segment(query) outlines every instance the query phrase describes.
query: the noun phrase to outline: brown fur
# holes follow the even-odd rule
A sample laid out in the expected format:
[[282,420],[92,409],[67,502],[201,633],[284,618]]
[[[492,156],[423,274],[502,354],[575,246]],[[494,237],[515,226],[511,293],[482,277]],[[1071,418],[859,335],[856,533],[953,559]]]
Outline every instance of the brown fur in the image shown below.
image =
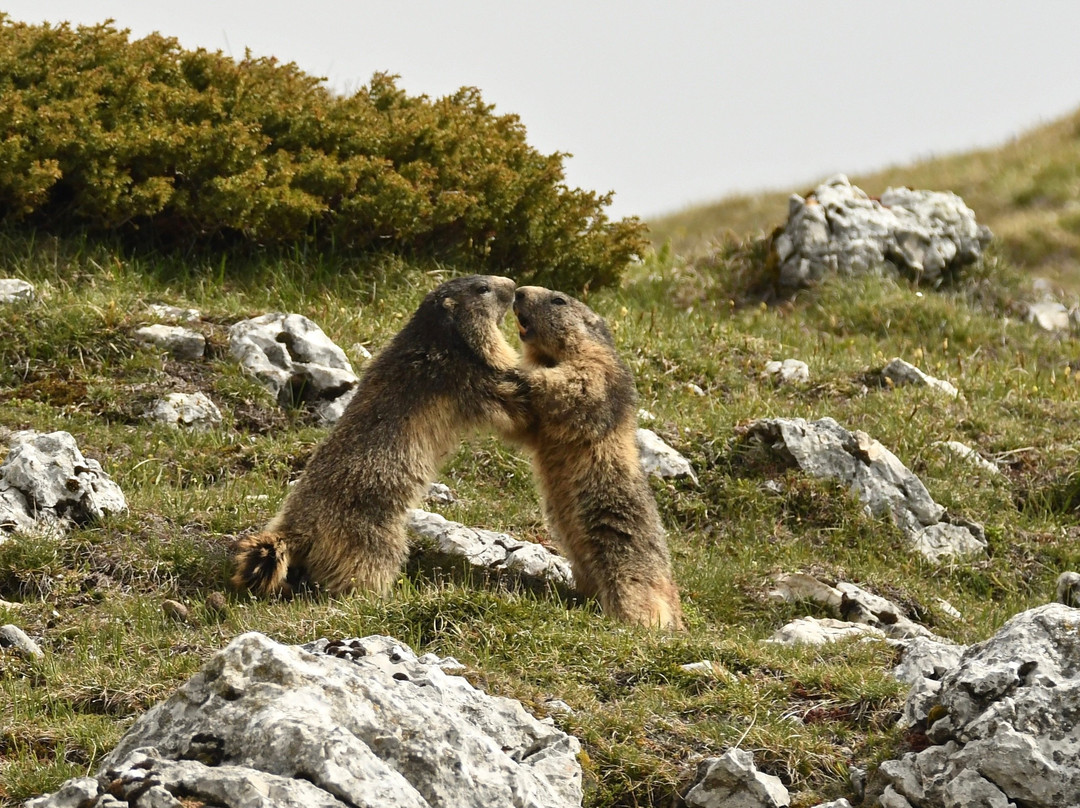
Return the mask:
[[524,348],[520,369],[528,388],[528,416],[508,435],[529,447],[549,529],[571,562],[578,587],[585,594],[596,597],[606,613],[625,622],[679,629],[683,627],[679,596],[672,577],[668,548],[652,492],[641,466],[636,440],[636,392],[631,372],[619,356],[605,322],[585,305],[567,295],[538,287],[521,287],[516,291],[514,307]]
[[499,328],[513,297],[513,280],[494,276],[470,276],[447,281],[428,294],[409,322],[370,363],[340,421],[314,453],[300,479],[289,492],[281,508],[262,533],[241,540],[235,552],[234,585],[263,594],[287,594],[303,578],[335,594],[357,589],[385,593],[396,579],[407,556],[406,511],[417,504],[447,454],[457,445],[463,432],[484,427],[509,428],[508,397],[516,389],[506,380],[519,359]]

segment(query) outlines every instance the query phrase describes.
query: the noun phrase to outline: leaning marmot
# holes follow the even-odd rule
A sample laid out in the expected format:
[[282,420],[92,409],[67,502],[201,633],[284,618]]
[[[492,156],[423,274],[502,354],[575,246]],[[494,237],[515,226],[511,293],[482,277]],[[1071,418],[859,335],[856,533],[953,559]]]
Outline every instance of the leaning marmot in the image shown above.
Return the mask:
[[456,446],[463,432],[486,425],[505,430],[510,422],[507,410],[518,389],[507,377],[519,360],[499,328],[513,298],[514,281],[501,276],[470,276],[449,280],[427,294],[413,317],[369,365],[341,419],[312,456],[302,476],[288,494],[280,510],[261,533],[241,540],[235,553],[234,585],[261,593],[289,594],[302,578],[334,594],[359,589],[385,593],[398,575],[407,556],[406,511],[418,502],[447,454]]
[[668,548],[652,491],[641,467],[636,440],[636,392],[631,372],[616,352],[612,337],[603,319],[580,302],[564,294],[539,287],[523,287],[516,290],[514,308],[524,349],[521,371],[529,389],[528,417],[506,436],[524,443],[530,449],[549,529],[570,560],[577,585],[584,594],[597,597],[605,613],[623,621],[668,628],[682,628],[681,606],[671,571]]

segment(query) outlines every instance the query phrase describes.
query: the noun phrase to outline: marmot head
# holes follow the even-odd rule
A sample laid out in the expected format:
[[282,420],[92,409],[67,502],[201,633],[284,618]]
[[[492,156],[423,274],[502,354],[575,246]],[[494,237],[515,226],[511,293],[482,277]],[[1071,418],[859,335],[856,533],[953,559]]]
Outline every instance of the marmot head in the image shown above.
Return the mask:
[[518,321],[519,332],[527,359],[538,364],[554,364],[578,352],[585,346],[599,343],[610,349],[614,349],[614,341],[603,319],[584,304],[564,293],[540,287],[520,287],[515,292],[514,311]]
[[437,338],[440,342],[446,339],[446,335],[457,335],[478,354],[485,355],[492,350],[508,349],[500,329],[500,324],[512,302],[515,284],[512,279],[500,276],[470,275],[452,279],[441,284],[426,295],[414,318],[415,322],[444,335]]

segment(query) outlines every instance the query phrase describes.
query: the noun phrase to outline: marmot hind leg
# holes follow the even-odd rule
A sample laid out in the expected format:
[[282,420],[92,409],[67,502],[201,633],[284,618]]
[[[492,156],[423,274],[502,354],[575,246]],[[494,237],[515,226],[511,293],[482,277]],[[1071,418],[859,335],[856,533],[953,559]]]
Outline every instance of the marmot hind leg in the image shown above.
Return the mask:
[[230,582],[238,589],[248,589],[260,595],[276,595],[288,596],[292,594],[292,586],[289,580],[290,552],[285,537],[277,532],[269,530],[238,540],[234,553],[235,570]]
[[390,535],[368,536],[361,546],[355,541],[336,540],[331,542],[324,539],[318,546],[318,553],[312,553],[308,560],[310,576],[325,591],[333,595],[344,594],[355,591],[368,591],[385,596],[390,590],[400,574],[408,555],[408,545],[403,526]]
[[601,588],[597,596],[604,613],[618,620],[647,627],[677,630],[684,630],[681,606],[676,588],[670,580],[613,582]]

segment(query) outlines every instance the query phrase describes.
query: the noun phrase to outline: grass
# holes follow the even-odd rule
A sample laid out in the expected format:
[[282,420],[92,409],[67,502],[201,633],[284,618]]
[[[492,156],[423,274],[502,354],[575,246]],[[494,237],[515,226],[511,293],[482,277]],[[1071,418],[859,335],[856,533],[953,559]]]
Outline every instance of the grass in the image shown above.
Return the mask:
[[[1046,277],[1074,296],[1080,292],[1080,172],[1080,109],[1061,119],[1035,129],[994,148],[940,156],[851,178],[852,182],[871,194],[881,194],[888,186],[957,192],[975,213],[979,222],[987,224],[997,237],[1006,260],[1026,272]],[[650,221],[651,238],[658,249],[667,242],[675,253],[685,256],[706,253],[727,237],[742,239],[771,231],[787,219],[787,200],[792,192],[807,193],[816,183],[807,187],[733,196],[708,204],[696,206]]]
[[[0,273],[36,283],[40,300],[5,309],[0,325],[0,429],[65,430],[120,483],[131,509],[55,541],[16,537],[0,545],[0,598],[22,604],[0,614],[40,640],[47,654],[41,662],[0,655],[0,805],[11,806],[91,770],[141,711],[164,698],[236,634],[255,629],[284,642],[381,633],[464,662],[471,682],[546,716],[546,699],[560,698],[574,709],[554,720],[583,741],[588,806],[668,805],[690,783],[697,758],[739,745],[790,788],[796,808],[851,794],[848,772],[900,755],[913,740],[895,724],[906,692],[889,674],[896,652],[877,643],[789,649],[762,642],[786,621],[807,613],[826,616],[816,604],[775,604],[765,596],[772,573],[809,571],[856,583],[900,603],[935,631],[963,643],[982,640],[1018,611],[1050,600],[1058,573],[1080,566],[1076,418],[1080,390],[1073,341],[1008,318],[1012,275],[1004,258],[951,290],[921,293],[907,283],[878,279],[828,284],[780,308],[732,308],[716,278],[681,274],[676,261],[657,257],[637,269],[625,287],[591,295],[588,302],[609,320],[657,431],[692,460],[700,483],[654,481],[687,614],[688,631],[675,637],[611,624],[593,605],[410,566],[390,597],[257,601],[227,589],[229,543],[266,522],[324,432],[304,411],[284,411],[227,356],[227,324],[270,309],[306,313],[341,346],[383,346],[441,274],[439,266],[330,266],[298,254],[245,266],[185,266],[176,259],[129,256],[101,244],[0,234]],[[912,555],[895,526],[866,516],[838,485],[809,479],[749,449],[738,439],[741,425],[764,416],[826,417],[876,437],[920,476],[939,503],[987,526],[988,557],[935,567]],[[449,518],[535,540],[546,536],[526,459],[490,436],[468,439],[442,472],[459,501],[440,510]],[[151,301],[201,308],[210,352],[199,362],[181,363],[138,349],[131,337]],[[211,394],[226,420],[214,433],[188,433],[146,423],[140,413],[162,392],[198,389]],[[897,354],[960,387],[955,401],[919,389],[882,387],[875,372]],[[934,441],[958,439],[1001,461],[1005,474],[993,478],[940,452]],[[767,360],[797,357],[811,365],[810,384],[783,388],[760,377]],[[176,622],[161,610],[165,599],[180,600],[190,608],[189,622]],[[680,665],[708,659],[714,673],[687,673]],[[223,615],[206,602],[214,591],[227,594]],[[954,620],[937,605],[941,597],[963,614]]]

